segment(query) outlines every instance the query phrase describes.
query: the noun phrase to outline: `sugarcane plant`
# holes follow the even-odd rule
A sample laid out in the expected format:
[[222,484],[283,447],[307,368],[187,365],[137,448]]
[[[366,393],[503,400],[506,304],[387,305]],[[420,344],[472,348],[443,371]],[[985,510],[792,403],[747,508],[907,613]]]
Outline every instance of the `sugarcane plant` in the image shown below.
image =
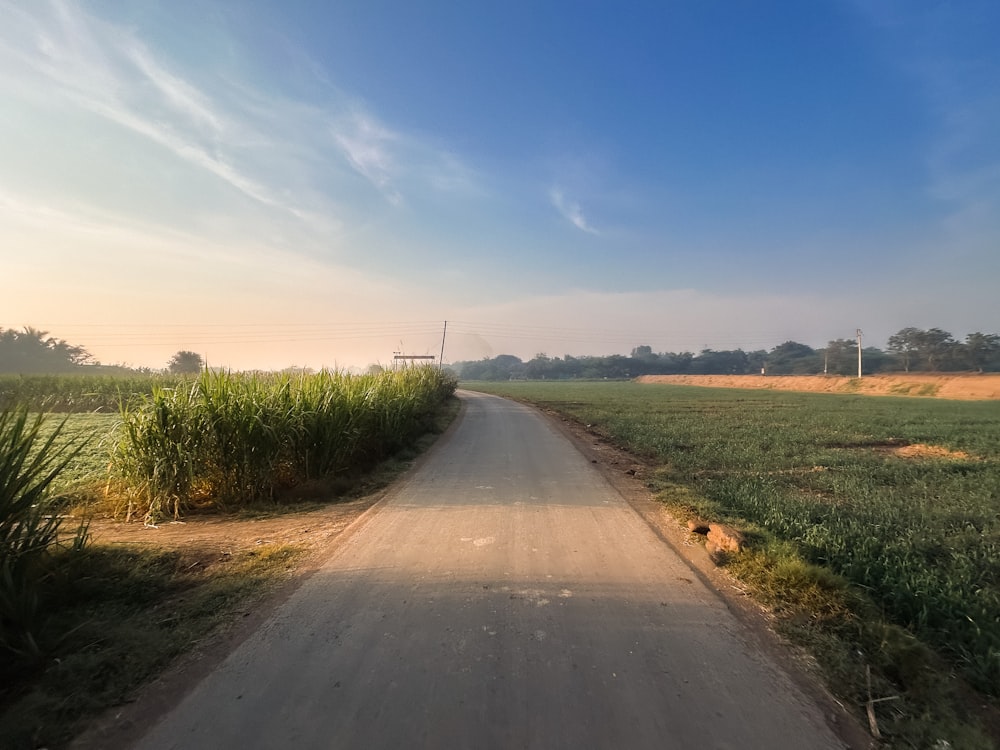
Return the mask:
[[31,417],[25,405],[0,411],[0,650],[10,661],[27,662],[38,659],[43,650],[38,636],[44,614],[44,592],[46,583],[53,573],[59,551],[82,548],[86,540],[86,527],[81,526],[73,540],[66,544],[61,541],[62,520],[55,506],[56,499],[51,491],[53,482],[73,458],[79,448],[60,440],[61,426],[42,440],[40,433],[45,417],[40,414]]
[[138,516],[149,522],[182,514],[185,510],[201,505],[227,510],[274,499],[285,490],[306,481],[342,475],[367,469],[406,446],[430,428],[436,411],[457,386],[453,378],[432,367],[415,367],[362,375],[331,371],[305,375],[214,372],[206,370],[196,379],[168,388],[154,388],[150,398],[124,403],[121,410],[122,425],[112,460],[114,478],[127,500],[126,517]]

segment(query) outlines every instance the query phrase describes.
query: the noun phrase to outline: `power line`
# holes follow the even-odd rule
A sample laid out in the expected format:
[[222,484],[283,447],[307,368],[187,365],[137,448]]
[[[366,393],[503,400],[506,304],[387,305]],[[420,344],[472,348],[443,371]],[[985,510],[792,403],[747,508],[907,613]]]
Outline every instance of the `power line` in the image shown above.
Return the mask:
[[[100,322],[80,323],[46,323],[41,328],[56,332],[61,339],[71,339],[85,347],[120,346],[136,347],[189,346],[290,343],[315,343],[368,340],[382,338],[430,339],[441,334],[441,322],[408,320],[337,323],[288,322],[280,323],[269,322],[130,324]],[[787,331],[734,331],[724,336],[710,336],[689,329],[677,330],[666,327],[635,329],[605,329],[508,323],[493,321],[459,321],[447,322],[445,332],[461,338],[496,339],[514,342],[531,341],[538,345],[574,345],[633,347],[639,345],[658,345],[660,341],[674,349],[733,348],[769,348],[789,338]]]

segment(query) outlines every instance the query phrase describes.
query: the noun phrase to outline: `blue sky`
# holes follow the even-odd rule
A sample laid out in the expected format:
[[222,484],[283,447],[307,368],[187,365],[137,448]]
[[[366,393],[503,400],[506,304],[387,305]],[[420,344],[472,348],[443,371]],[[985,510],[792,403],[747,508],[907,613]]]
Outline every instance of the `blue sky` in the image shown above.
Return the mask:
[[178,348],[195,349],[215,364],[234,367],[363,366],[394,354],[438,354],[443,320],[449,320],[446,361],[496,355],[627,353],[641,343],[660,351],[772,347],[791,338],[817,347],[861,328],[876,347],[902,326],[941,327],[957,335],[1000,329],[1000,5],[984,0],[953,2],[831,0],[811,2],[348,2],[0,0],[0,327],[36,326],[89,349],[100,361],[161,367]]

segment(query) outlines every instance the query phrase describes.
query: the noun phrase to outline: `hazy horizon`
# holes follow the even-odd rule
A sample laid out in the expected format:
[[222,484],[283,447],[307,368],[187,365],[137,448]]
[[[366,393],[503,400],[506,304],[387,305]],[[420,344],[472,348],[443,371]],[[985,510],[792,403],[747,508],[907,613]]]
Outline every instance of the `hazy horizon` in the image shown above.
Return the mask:
[[[526,362],[541,354],[554,358],[620,355],[629,356],[634,348],[647,345],[657,354],[699,353],[705,350],[770,351],[790,339],[773,343],[757,340],[749,344],[730,339],[694,344],[695,338],[688,338],[686,344],[674,347],[656,346],[648,342],[666,340],[663,335],[653,330],[634,332],[625,331],[503,326],[456,321],[442,322],[427,321],[403,323],[374,323],[355,328],[323,326],[285,326],[233,328],[179,327],[159,331],[151,342],[147,329],[104,329],[95,334],[98,344],[105,349],[129,350],[146,347],[165,351],[170,341],[183,340],[190,344],[180,349],[197,352],[210,368],[239,370],[332,369],[364,370],[373,365],[392,366],[397,354],[411,357],[432,358],[436,364],[444,351],[444,364],[491,359],[500,355],[514,355]],[[288,361],[283,364],[238,366],[227,362],[219,354],[229,350],[235,352],[249,348],[268,352],[281,351],[285,341],[309,345],[315,350],[334,352],[345,340],[356,351],[383,351],[365,363],[340,361],[333,355],[317,364]],[[143,363],[102,360],[95,356],[88,364],[166,369],[167,361]],[[887,350],[887,341],[875,341],[863,334],[862,346]],[[791,339],[821,351],[829,341],[813,342],[803,339]],[[80,341],[67,340],[69,344],[80,346],[93,356],[93,348]],[[961,342],[969,332],[951,332]],[[837,336],[854,344],[856,335]],[[45,331],[47,337],[66,338],[53,331]]]

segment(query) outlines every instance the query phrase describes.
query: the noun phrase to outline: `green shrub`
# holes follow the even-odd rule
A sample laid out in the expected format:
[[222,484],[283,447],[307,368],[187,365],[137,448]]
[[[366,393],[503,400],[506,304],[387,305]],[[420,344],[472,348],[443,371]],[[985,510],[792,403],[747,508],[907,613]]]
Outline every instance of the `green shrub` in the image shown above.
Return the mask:
[[[60,547],[61,519],[53,507],[50,486],[74,455],[74,448],[59,442],[59,429],[53,431],[44,441],[38,438],[44,418],[40,415],[30,419],[26,407],[0,411],[0,651],[13,661],[21,664],[35,662],[44,651],[38,636],[44,616],[44,586],[54,570],[54,554]],[[85,529],[81,528],[73,545],[80,547],[84,542]]]

